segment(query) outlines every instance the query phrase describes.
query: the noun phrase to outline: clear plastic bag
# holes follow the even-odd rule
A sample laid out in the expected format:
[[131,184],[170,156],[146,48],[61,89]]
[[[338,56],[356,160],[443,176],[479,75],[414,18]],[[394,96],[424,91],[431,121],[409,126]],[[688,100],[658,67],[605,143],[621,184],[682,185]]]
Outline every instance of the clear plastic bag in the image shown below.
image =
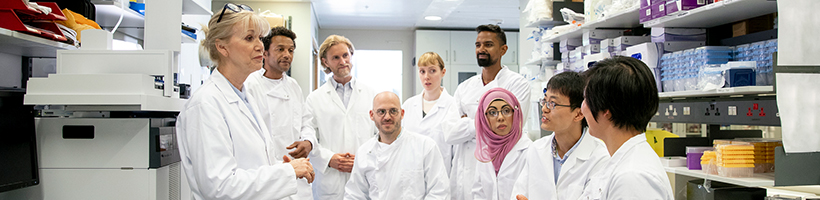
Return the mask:
[[699,71],[698,80],[698,84],[697,88],[704,91],[713,90],[724,87],[725,83],[725,79],[723,71],[726,69],[720,65],[715,64],[713,65],[708,65]]
[[548,20],[553,20],[552,17],[553,7],[552,9],[553,0],[530,0],[523,11],[526,15],[525,14],[528,23],[534,23],[539,21]]
[[685,90],[690,91],[694,90],[698,90],[697,77],[699,76],[695,75],[687,75],[685,79]]
[[585,21],[584,15],[582,14],[577,13],[572,10],[568,8],[561,8],[560,11],[562,15],[564,21],[571,24],[578,25],[583,24]]

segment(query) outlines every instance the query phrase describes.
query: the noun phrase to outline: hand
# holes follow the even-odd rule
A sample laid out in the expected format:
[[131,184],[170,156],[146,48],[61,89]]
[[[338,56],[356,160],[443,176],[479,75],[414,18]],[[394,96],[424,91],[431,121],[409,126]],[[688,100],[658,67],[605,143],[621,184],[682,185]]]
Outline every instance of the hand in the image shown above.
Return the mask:
[[311,150],[312,150],[312,145],[310,141],[304,140],[306,141],[297,141],[291,144],[290,146],[286,147],[286,149],[296,149],[292,151],[288,154],[295,158],[306,158]]
[[524,195],[520,195],[520,194],[516,196],[517,200],[528,200]]
[[346,172],[350,173],[352,170],[355,157],[355,155],[354,154],[346,153],[338,153],[340,154],[335,154],[331,157],[329,165],[329,167],[336,169],[342,172]]
[[307,179],[308,183],[312,183],[314,179],[315,176],[313,168],[309,161],[309,158],[298,159],[292,160],[288,157],[287,156],[283,156],[284,163],[290,163],[293,168],[296,175],[297,179],[302,178],[303,178]]

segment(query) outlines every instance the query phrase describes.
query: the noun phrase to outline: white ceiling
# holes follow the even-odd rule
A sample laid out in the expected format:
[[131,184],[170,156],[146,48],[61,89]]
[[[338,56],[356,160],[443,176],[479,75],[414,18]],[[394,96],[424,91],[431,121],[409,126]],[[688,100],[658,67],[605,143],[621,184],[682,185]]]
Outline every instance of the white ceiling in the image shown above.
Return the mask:
[[[466,28],[471,29],[481,24],[498,24],[505,29],[519,29],[519,0],[312,0],[320,28],[325,29],[402,29],[429,28]],[[425,20],[424,16],[438,16],[443,19],[436,21]]]

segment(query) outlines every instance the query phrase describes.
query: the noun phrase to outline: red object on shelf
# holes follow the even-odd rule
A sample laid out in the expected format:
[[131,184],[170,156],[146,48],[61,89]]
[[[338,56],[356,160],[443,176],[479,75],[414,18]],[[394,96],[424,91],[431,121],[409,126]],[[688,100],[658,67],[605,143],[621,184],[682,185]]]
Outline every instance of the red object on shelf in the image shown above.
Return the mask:
[[31,15],[42,14],[40,11],[30,7],[20,0],[4,0],[0,1],[0,9],[11,9],[18,13]]
[[67,19],[55,2],[37,2],[37,4],[51,8],[52,12],[47,15],[39,14],[35,15],[23,16],[19,16],[22,18],[27,19],[31,19],[52,20],[56,20],[63,21],[67,20]]
[[48,7],[52,9],[52,12],[48,14],[44,14],[39,11],[28,6],[20,0],[0,0],[0,28],[3,28],[37,36],[57,41],[65,41],[67,40],[60,29],[53,20],[66,20],[66,18],[56,3],[50,2],[38,2],[39,5]]

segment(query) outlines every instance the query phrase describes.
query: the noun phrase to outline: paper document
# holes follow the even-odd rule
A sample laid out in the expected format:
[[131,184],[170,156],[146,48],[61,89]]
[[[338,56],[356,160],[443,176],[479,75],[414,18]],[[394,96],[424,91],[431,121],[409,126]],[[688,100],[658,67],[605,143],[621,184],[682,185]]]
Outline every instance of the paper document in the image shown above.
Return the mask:
[[790,153],[820,152],[820,74],[776,73],[776,80],[777,102],[781,122],[783,143],[785,152]]

